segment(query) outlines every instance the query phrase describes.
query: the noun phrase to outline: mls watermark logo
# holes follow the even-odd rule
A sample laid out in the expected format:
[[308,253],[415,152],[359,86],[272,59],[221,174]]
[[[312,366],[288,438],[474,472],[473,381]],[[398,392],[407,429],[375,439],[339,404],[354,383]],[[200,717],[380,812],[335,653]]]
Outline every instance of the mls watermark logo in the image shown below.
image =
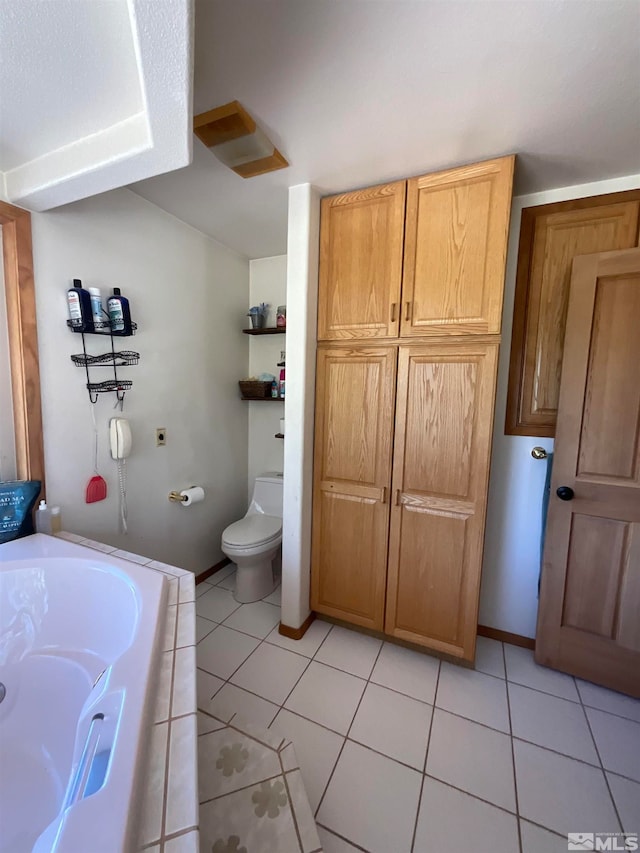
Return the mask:
[[567,847],[568,851],[609,851],[613,853],[617,851],[639,851],[639,838],[637,833],[568,833],[567,837],[568,841]]

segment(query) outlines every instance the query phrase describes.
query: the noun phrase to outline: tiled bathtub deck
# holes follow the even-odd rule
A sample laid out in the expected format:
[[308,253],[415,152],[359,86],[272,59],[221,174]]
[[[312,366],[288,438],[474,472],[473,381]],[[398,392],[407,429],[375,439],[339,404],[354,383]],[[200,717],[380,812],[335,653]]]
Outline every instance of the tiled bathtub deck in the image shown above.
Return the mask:
[[149,743],[149,759],[143,784],[144,790],[141,807],[139,847],[147,853],[199,853],[196,739],[197,735],[195,683],[195,586],[193,573],[64,531],[59,537],[163,573],[167,577],[169,586],[161,666]]
[[[566,832],[640,832],[640,702],[536,665],[529,651],[480,638],[475,672],[317,620],[297,643],[278,635],[279,591],[256,604],[240,605],[232,598],[233,577],[227,568],[196,589],[198,708],[225,720],[236,714],[293,742],[325,853],[406,853],[566,853]],[[237,847],[219,846],[205,822],[206,806],[201,805],[201,853],[236,853]],[[206,735],[200,735],[200,800],[207,799],[211,760],[201,761]],[[262,845],[254,839],[246,853],[289,853],[288,847]],[[206,732],[208,716],[199,712],[200,732]]]

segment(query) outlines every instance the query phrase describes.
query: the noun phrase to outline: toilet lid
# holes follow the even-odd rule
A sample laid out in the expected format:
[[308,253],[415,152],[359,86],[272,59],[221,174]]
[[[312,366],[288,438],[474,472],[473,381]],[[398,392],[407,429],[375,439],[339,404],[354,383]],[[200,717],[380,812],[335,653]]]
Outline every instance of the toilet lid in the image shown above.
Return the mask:
[[257,513],[245,517],[227,527],[224,531],[222,537],[223,541],[228,544],[243,547],[258,545],[276,537],[281,533],[282,525],[282,519],[265,514]]

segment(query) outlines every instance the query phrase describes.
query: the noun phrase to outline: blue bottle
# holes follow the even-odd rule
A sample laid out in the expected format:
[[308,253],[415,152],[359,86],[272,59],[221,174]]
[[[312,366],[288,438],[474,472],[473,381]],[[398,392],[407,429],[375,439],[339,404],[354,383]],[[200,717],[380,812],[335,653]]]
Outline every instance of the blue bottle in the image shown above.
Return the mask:
[[74,332],[94,332],[94,326],[92,314],[91,297],[89,291],[83,288],[80,279],[73,279],[73,287],[69,289],[67,297],[68,305],[69,317],[71,321],[71,326]]
[[122,296],[120,288],[114,287],[113,295],[108,300],[107,306],[111,327],[111,331],[114,336],[130,336],[132,333],[132,328],[129,301],[126,297]]

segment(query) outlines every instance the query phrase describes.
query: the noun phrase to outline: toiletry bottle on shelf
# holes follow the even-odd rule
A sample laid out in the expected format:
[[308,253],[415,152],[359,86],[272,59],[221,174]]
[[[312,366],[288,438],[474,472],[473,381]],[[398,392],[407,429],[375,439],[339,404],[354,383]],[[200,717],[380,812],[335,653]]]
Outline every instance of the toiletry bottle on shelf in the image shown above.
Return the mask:
[[51,534],[52,530],[51,519],[51,512],[47,505],[45,500],[41,500],[38,508],[35,513],[35,526],[36,532],[40,533]]
[[114,287],[113,295],[108,299],[108,311],[112,334],[119,336],[130,336],[132,331],[129,301],[126,297],[122,296],[120,288]]
[[271,397],[274,398],[278,398],[279,394],[278,389],[278,383],[276,379],[274,378],[271,385]]
[[90,293],[82,287],[81,279],[73,279],[73,287],[68,290],[67,297],[69,317],[72,323],[72,328],[74,332],[90,332],[94,331],[94,326],[92,316],[92,309]]
[[88,290],[90,295],[91,305],[92,319],[95,331],[102,333],[109,333],[109,328],[108,324],[105,324],[105,316],[103,313],[101,293],[100,289],[96,287],[89,287]]
[[285,369],[283,366],[280,371],[279,394],[280,398],[284,399],[285,395]]

